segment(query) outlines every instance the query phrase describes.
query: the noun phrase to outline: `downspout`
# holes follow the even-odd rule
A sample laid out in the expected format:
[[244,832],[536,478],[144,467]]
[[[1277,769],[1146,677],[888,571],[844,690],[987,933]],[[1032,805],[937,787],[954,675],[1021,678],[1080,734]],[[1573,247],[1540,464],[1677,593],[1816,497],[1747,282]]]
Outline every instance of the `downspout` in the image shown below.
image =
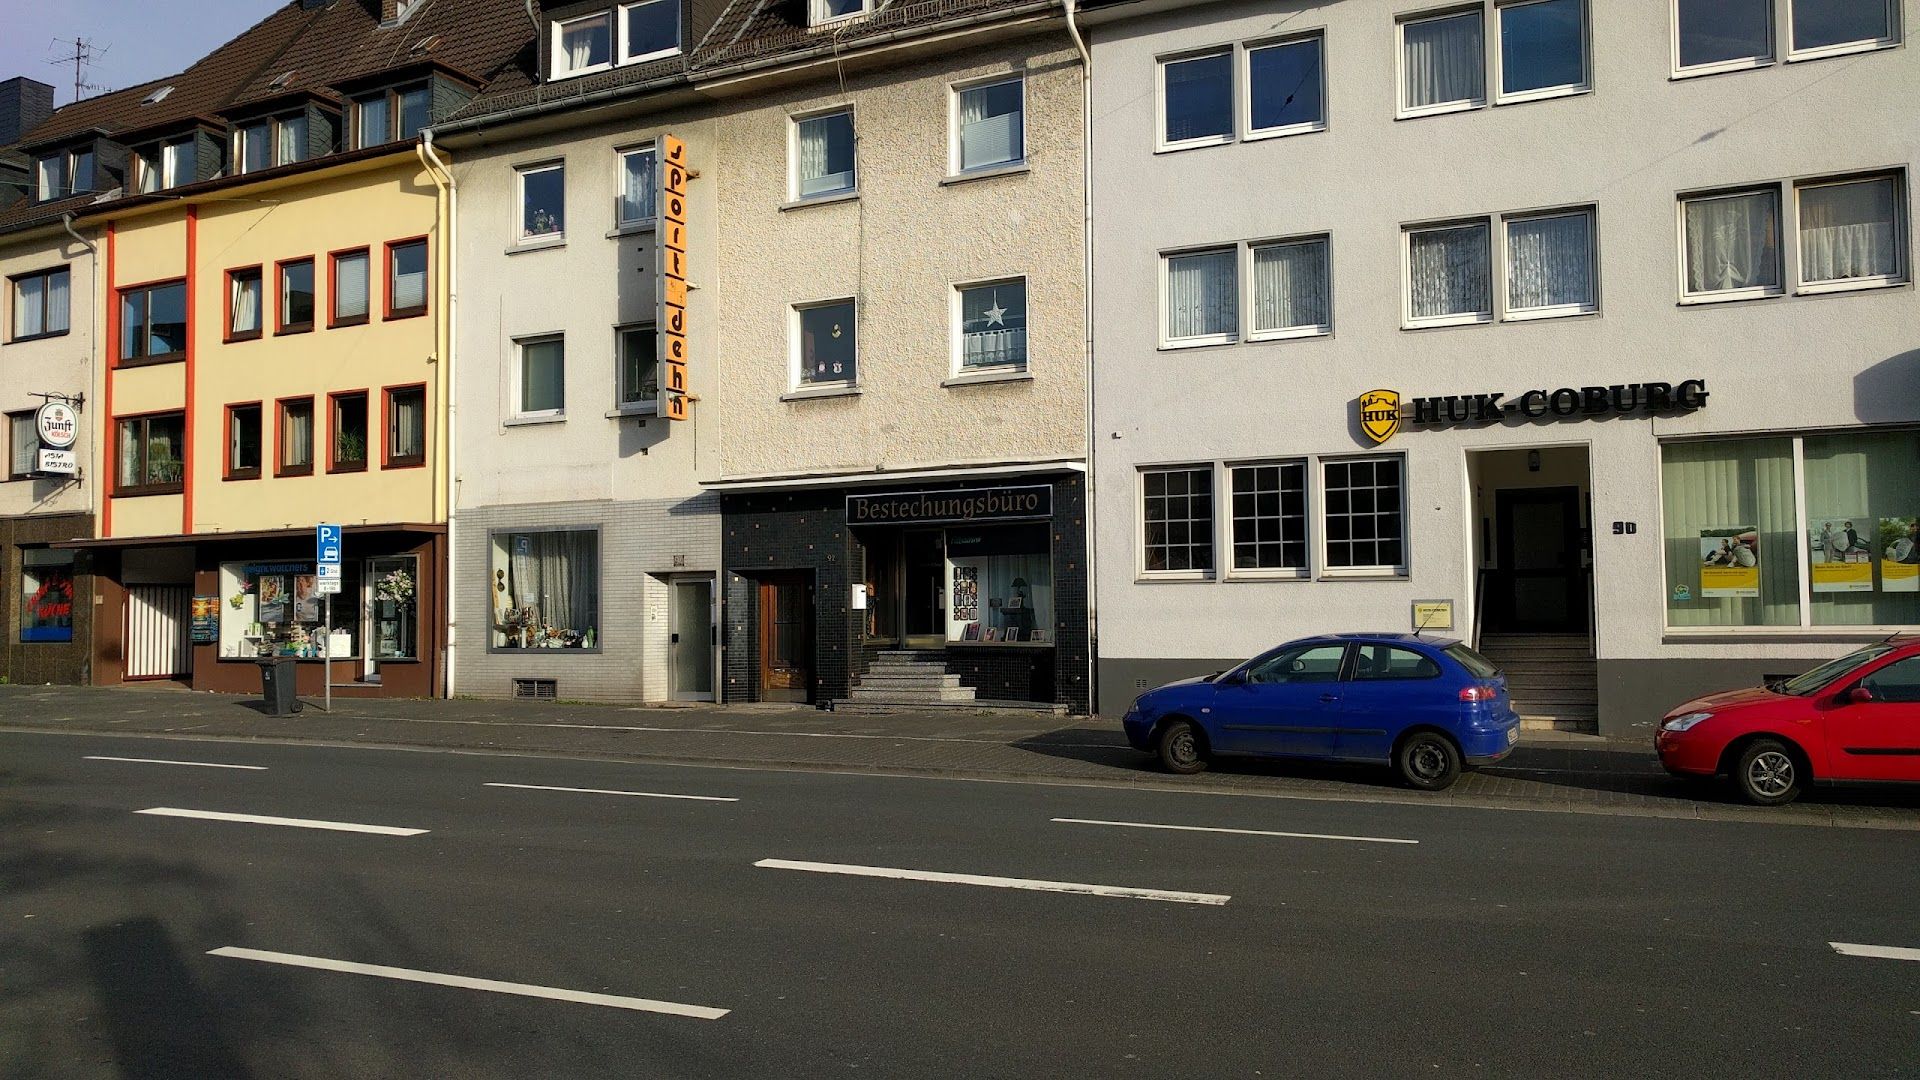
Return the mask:
[[439,399],[446,418],[441,432],[445,475],[443,484],[437,485],[436,497],[444,496],[446,531],[446,573],[440,591],[445,617],[443,621],[443,695],[449,699],[454,696],[457,637],[456,607],[453,596],[456,573],[456,503],[457,403],[453,392],[457,346],[457,259],[454,252],[457,239],[457,185],[450,171],[433,147],[433,129],[425,128],[417,148],[418,155],[440,191],[443,230],[438,255],[447,297],[444,314],[444,346],[436,362]]
[[[61,222],[66,232],[89,253],[92,284],[89,305],[89,338],[96,353],[103,347],[99,341],[98,326],[99,314],[103,299],[100,292],[100,262],[98,249],[94,243],[88,241],[75,230],[73,213],[61,213]],[[88,494],[88,509],[97,519],[98,509],[94,504],[95,493],[98,489],[97,485],[91,485]],[[100,438],[90,438],[90,452],[97,452]],[[88,395],[94,394],[95,389],[89,378]],[[108,430],[103,424],[99,430],[103,432]],[[86,476],[86,470],[82,471],[82,481]],[[89,465],[98,464],[90,458]],[[95,429],[89,424],[89,432]]]
[[1097,614],[1098,578],[1098,538],[1095,508],[1097,432],[1095,428],[1093,286],[1094,280],[1091,140],[1091,55],[1076,20],[1075,0],[1061,0],[1067,28],[1081,59],[1083,72],[1082,129],[1083,185],[1083,260],[1084,400],[1087,467],[1085,472],[1087,597],[1089,713],[1098,711],[1098,627]]

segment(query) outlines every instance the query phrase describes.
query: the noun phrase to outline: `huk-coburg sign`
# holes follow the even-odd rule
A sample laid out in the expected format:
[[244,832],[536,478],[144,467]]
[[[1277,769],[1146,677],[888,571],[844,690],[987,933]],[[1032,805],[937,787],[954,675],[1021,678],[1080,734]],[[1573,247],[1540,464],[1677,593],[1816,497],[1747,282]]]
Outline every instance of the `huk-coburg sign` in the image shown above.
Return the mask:
[[1694,411],[1704,407],[1709,396],[1704,379],[1693,379],[1677,383],[1656,382],[1527,390],[1511,397],[1499,392],[1415,398],[1403,405],[1396,391],[1377,389],[1366,392],[1355,401],[1361,430],[1374,444],[1384,443],[1404,425],[1432,428],[1495,423],[1510,419],[1542,421],[1568,420],[1606,415],[1650,415]]

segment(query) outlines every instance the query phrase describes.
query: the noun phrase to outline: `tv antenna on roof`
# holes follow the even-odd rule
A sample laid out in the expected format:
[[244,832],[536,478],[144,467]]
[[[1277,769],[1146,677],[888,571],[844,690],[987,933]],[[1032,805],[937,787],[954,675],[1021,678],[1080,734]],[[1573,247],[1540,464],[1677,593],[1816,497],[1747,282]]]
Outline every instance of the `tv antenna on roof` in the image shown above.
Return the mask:
[[54,39],[49,45],[67,45],[72,53],[48,59],[47,63],[54,65],[63,65],[71,62],[74,66],[74,101],[80,100],[86,91],[98,91],[106,88],[85,81],[85,69],[92,64],[97,56],[104,55],[112,45],[96,47],[95,43],[83,37],[72,39]]

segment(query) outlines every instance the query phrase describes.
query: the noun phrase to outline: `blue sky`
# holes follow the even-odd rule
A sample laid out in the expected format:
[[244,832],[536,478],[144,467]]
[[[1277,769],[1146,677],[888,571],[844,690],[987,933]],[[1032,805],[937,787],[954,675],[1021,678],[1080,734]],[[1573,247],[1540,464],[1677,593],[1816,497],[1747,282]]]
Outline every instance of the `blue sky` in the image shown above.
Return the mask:
[[48,65],[48,58],[71,53],[68,46],[53,43],[55,39],[85,38],[104,50],[86,72],[86,81],[111,91],[177,72],[289,0],[0,0],[0,80],[20,74],[56,86],[55,105],[65,105],[73,98],[73,65]]

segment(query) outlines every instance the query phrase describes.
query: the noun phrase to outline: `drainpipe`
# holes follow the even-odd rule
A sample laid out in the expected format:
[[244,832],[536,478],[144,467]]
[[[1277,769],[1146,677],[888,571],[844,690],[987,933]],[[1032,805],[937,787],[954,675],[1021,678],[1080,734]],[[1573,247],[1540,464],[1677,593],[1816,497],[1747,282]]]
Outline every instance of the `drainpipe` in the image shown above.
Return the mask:
[[1082,61],[1083,80],[1082,123],[1083,188],[1083,263],[1084,397],[1087,468],[1084,482],[1087,540],[1086,544],[1088,643],[1088,681],[1090,713],[1096,710],[1098,685],[1097,578],[1098,540],[1095,507],[1097,432],[1095,428],[1093,286],[1094,281],[1091,142],[1091,55],[1076,20],[1075,0],[1061,0],[1067,28]]
[[[74,215],[70,212],[61,214],[61,221],[64,229],[74,240],[89,252],[92,286],[89,304],[89,340],[93,343],[92,347],[98,353],[102,346],[98,339],[98,320],[101,307],[99,254],[96,245],[82,237],[74,228]],[[95,491],[99,489],[96,485],[88,487],[88,512],[97,514],[97,510],[93,504]],[[90,442],[90,453],[97,451],[98,438]],[[87,391],[90,396],[95,390],[90,377]],[[103,426],[99,430],[104,431],[108,430]],[[104,422],[112,421],[109,416]]]
[[448,572],[440,591],[445,612],[443,654],[444,697],[453,698],[457,646],[457,622],[454,598],[457,511],[456,506],[457,401],[453,390],[456,370],[457,322],[457,185],[450,171],[433,147],[433,129],[425,128],[417,150],[423,165],[443,192],[444,228],[439,247],[447,293],[445,342],[442,354],[438,357],[439,391],[447,419],[442,434],[445,469],[446,568]]

